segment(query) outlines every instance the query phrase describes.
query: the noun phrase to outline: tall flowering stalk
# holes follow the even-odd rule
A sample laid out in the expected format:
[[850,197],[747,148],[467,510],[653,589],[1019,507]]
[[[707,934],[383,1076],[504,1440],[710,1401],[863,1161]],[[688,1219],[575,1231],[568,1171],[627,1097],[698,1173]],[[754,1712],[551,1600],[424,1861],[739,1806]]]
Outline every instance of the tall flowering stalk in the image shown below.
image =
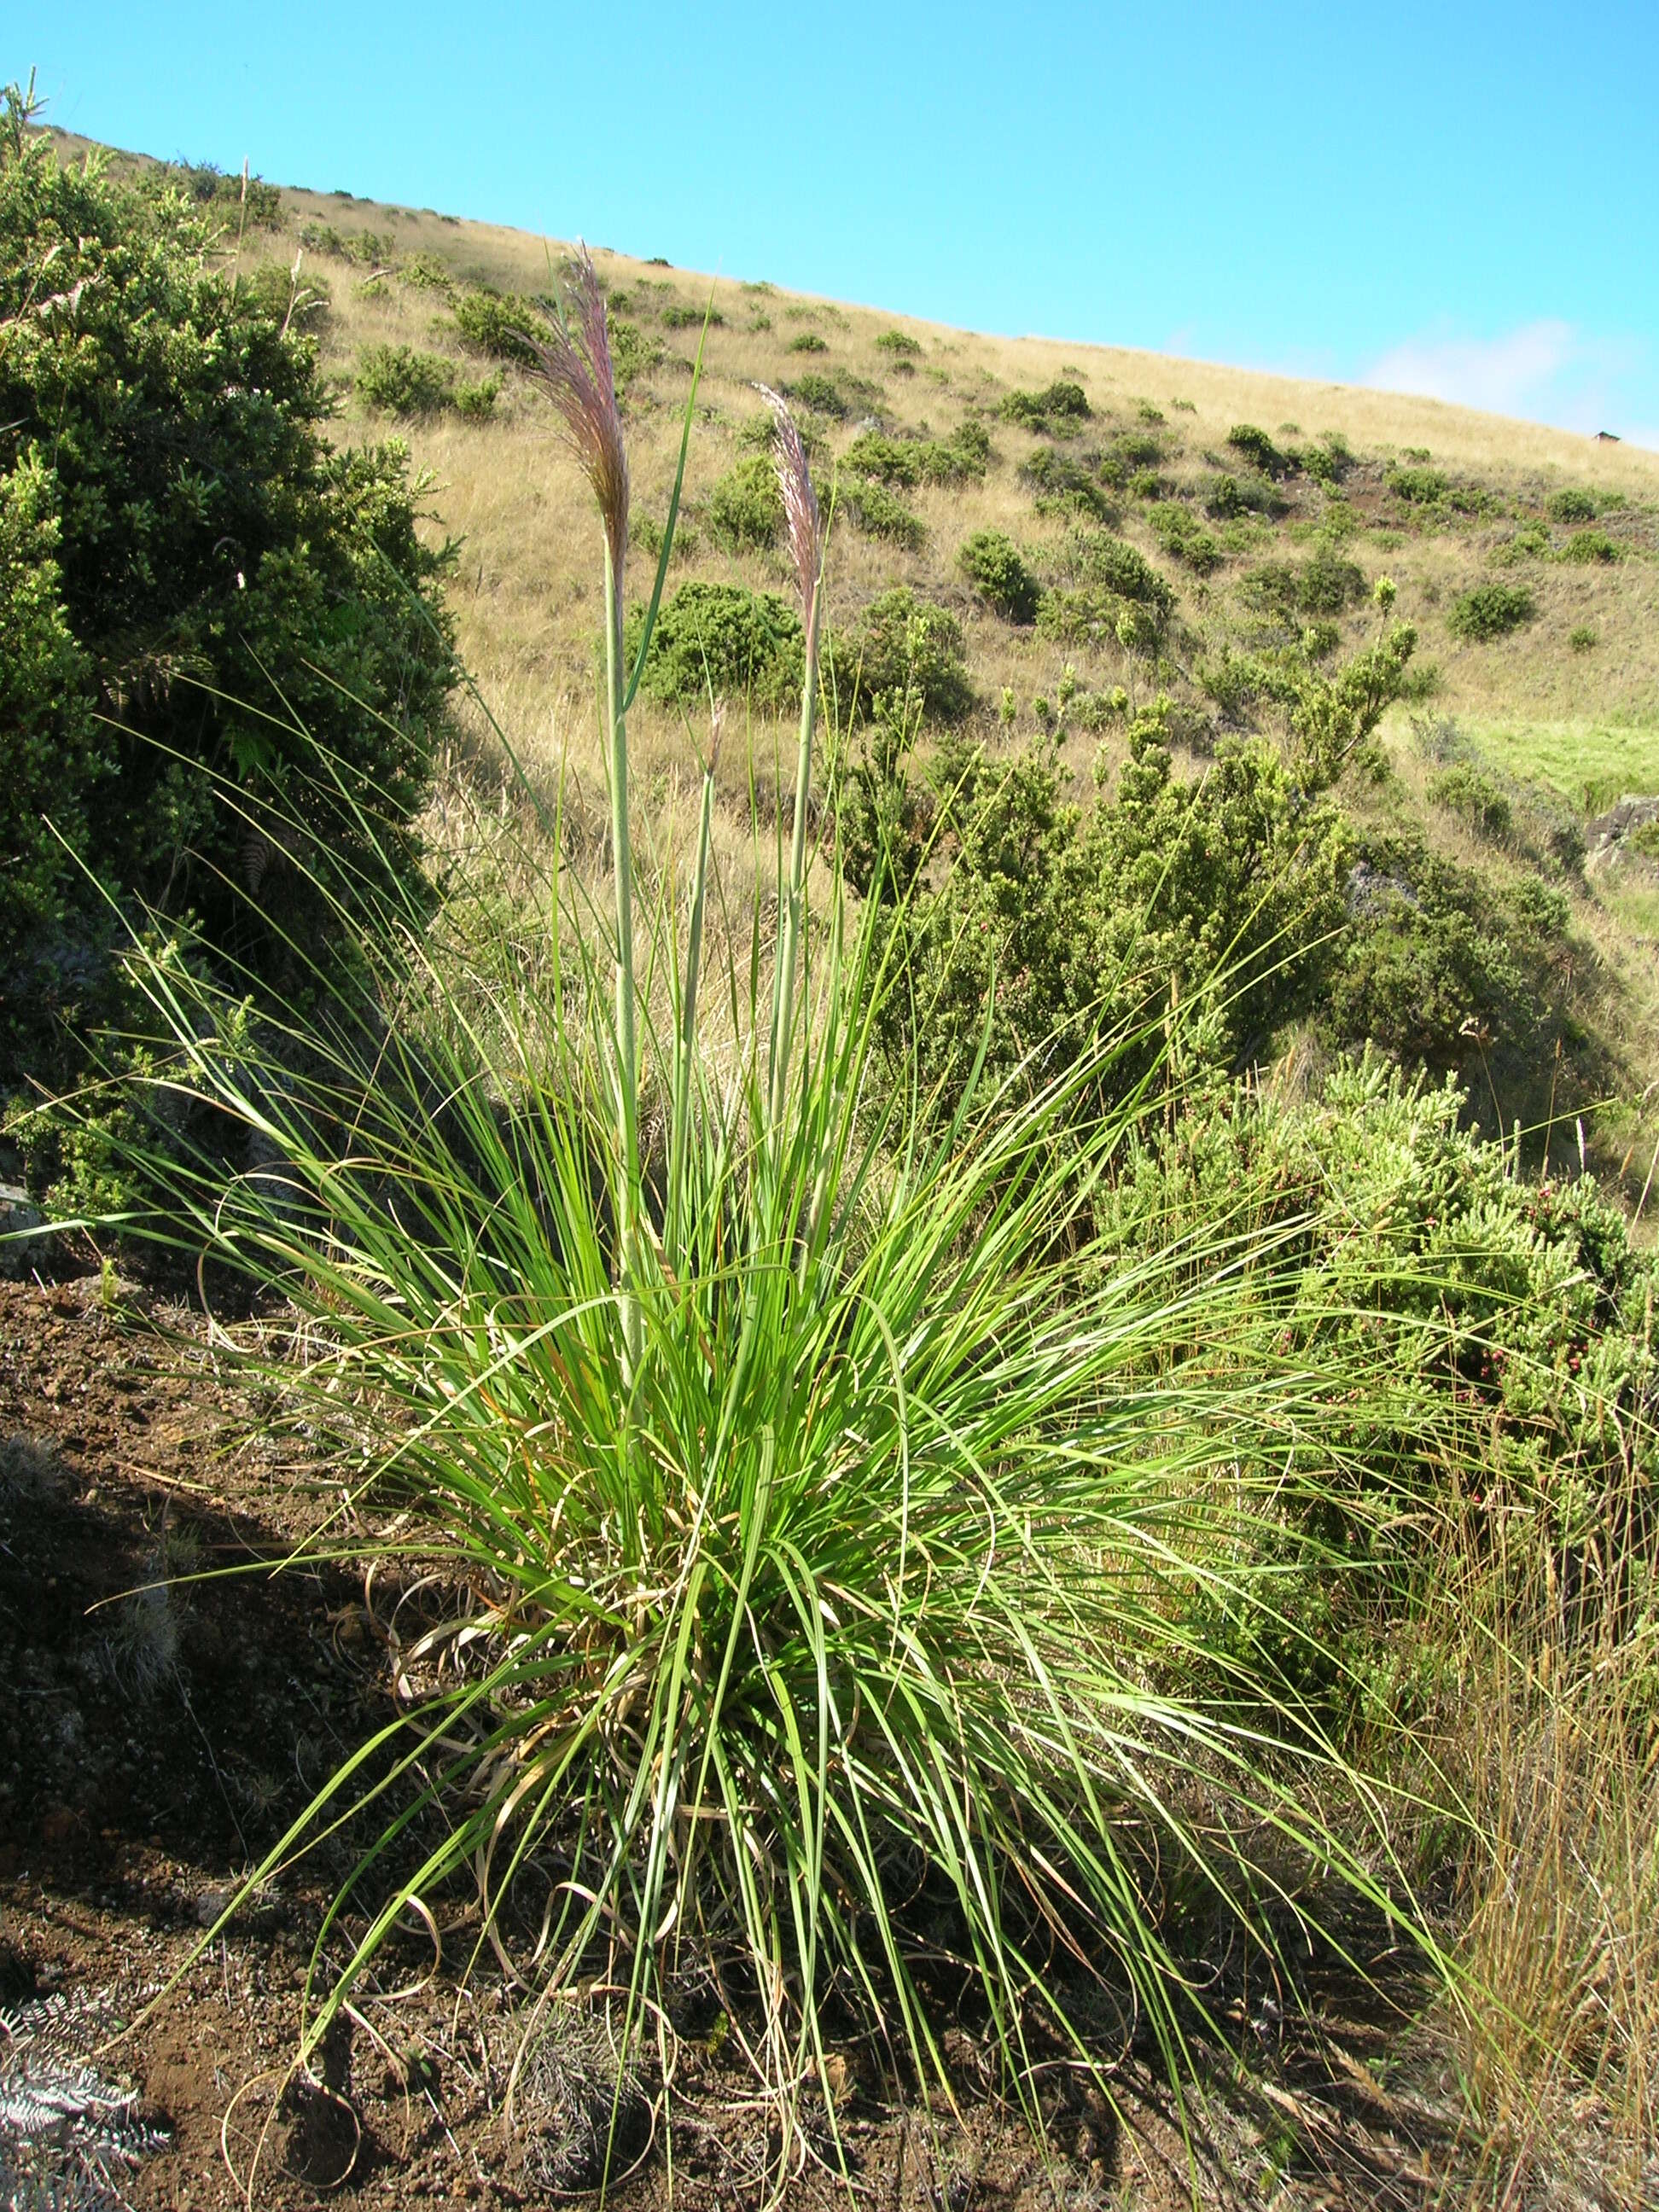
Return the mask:
[[774,996],[769,1107],[774,1128],[781,1121],[787,1085],[794,1018],[805,875],[805,854],[817,687],[818,647],[825,534],[801,436],[785,400],[768,386],[757,386],[773,410],[775,425],[775,457],[802,614],[805,635],[804,674],[790,861]]
[[[629,828],[626,707],[628,696],[623,632],[623,598],[629,502],[629,468],[608,340],[605,297],[587,249],[580,245],[569,267],[567,313],[549,322],[545,336],[534,343],[535,374],[562,417],[566,435],[594,493],[604,526],[606,753],[611,811],[617,941],[615,1073],[623,1158],[617,1229],[623,1270],[631,1267],[637,1230],[640,1180],[638,1115],[638,1054],[634,953],[634,885]],[[637,1356],[638,1313],[630,1301],[626,1306],[631,1348]]]

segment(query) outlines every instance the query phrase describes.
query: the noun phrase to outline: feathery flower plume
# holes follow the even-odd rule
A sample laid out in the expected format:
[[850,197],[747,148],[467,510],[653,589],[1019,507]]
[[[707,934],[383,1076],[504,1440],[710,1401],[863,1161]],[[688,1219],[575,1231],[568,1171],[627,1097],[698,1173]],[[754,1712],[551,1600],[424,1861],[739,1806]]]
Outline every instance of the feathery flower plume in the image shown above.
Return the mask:
[[629,471],[607,337],[605,301],[588,250],[580,242],[568,266],[568,312],[556,319],[550,318],[544,337],[531,340],[537,363],[533,374],[550,396],[562,417],[566,434],[593,490],[605,529],[619,598],[626,545],[629,507]]
[[806,659],[809,668],[814,665],[817,640],[818,589],[822,575],[824,549],[822,520],[800,433],[784,398],[762,382],[756,386],[773,411],[775,425],[775,463],[783,501],[788,536],[806,629]]

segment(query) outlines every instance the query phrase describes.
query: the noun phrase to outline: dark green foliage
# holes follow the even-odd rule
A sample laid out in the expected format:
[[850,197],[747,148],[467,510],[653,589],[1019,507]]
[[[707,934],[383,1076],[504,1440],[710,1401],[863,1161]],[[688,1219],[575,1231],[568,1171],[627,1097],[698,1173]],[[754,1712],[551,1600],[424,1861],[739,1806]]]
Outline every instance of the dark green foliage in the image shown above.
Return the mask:
[[1104,453],[1095,458],[1094,464],[1102,481],[1116,489],[1131,489],[1142,497],[1157,497],[1163,487],[1154,471],[1164,457],[1164,443],[1158,436],[1146,431],[1121,430],[1115,434]]
[[878,334],[875,341],[878,348],[893,356],[905,358],[919,356],[922,349],[920,342],[911,336],[893,328]]
[[1017,546],[1002,532],[984,529],[971,534],[958,550],[957,566],[987,606],[1012,623],[1023,625],[1035,622],[1041,592],[1039,585]]
[[1455,636],[1474,641],[1488,641],[1506,635],[1531,621],[1536,611],[1533,594],[1526,586],[1492,583],[1473,588],[1455,599],[1447,615],[1448,627]]
[[1277,479],[1292,473],[1297,465],[1289,455],[1279,449],[1267,433],[1254,425],[1240,424],[1233,427],[1229,432],[1227,443],[1254,467],[1267,477]]
[[787,349],[790,353],[805,354],[826,354],[829,350],[827,343],[817,333],[809,331],[799,334],[791,341]]
[[1297,583],[1297,605],[1304,614],[1317,616],[1339,615],[1364,600],[1367,592],[1364,574],[1357,564],[1342,559],[1332,548],[1325,545],[1316,551],[1302,568]]
[[636,324],[623,319],[611,322],[609,337],[614,375],[618,392],[624,394],[635,380],[664,360],[664,349],[655,341],[647,337]]
[[1303,450],[1296,458],[1304,472],[1328,489],[1333,489],[1342,483],[1353,465],[1353,457],[1345,438],[1340,434],[1327,432],[1317,445]]
[[837,420],[844,418],[849,412],[849,403],[834,380],[829,377],[817,373],[808,373],[784,386],[786,395],[803,406]]
[[525,367],[535,360],[532,343],[541,318],[533,302],[521,296],[479,289],[464,292],[454,301],[450,313],[457,333],[469,347],[494,359]]
[[1219,567],[1225,557],[1222,547],[1212,533],[1204,528],[1191,508],[1177,501],[1165,501],[1152,507],[1146,519],[1166,553],[1197,574],[1208,575]]
[[989,450],[988,440],[981,424],[971,422],[964,424],[949,441],[891,437],[877,431],[865,432],[854,441],[844,459],[848,469],[872,481],[907,489],[926,483],[951,485],[983,477]]
[[411,289],[447,295],[453,291],[453,279],[445,264],[434,254],[422,251],[409,258],[402,265],[398,272],[402,283]]
[[1623,547],[1607,532],[1597,530],[1581,530],[1574,533],[1559,556],[1568,562],[1581,564],[1610,564],[1623,557]]
[[1134,546],[1103,530],[1078,525],[1069,532],[1061,556],[1066,573],[1080,584],[1102,587],[1119,599],[1146,607],[1162,623],[1174,609],[1176,595],[1171,586]]
[[1108,523],[1116,520],[1115,507],[1097,473],[1098,467],[1054,447],[1039,447],[1019,470],[1021,479],[1034,491],[1039,513],[1085,514]]
[[[799,619],[781,597],[731,585],[690,580],[663,601],[640,687],[647,696],[666,703],[691,703],[713,698],[746,702],[760,712],[782,711],[799,702],[804,668],[804,643]],[[631,664],[643,629],[643,609],[634,609],[628,620],[624,643]]]
[[[285,960],[281,930],[302,939],[316,915],[305,871],[380,867],[356,810],[368,808],[386,864],[415,879],[412,833],[453,670],[440,583],[447,556],[421,544],[401,447],[336,453],[321,433],[330,406],[311,343],[215,259],[215,227],[175,195],[122,187],[94,166],[60,168],[49,143],[26,138],[15,94],[0,149],[0,536],[3,539],[6,728],[22,767],[0,789],[0,892],[15,918],[51,926],[89,897],[68,856],[54,862],[41,848],[38,809],[46,799],[76,854],[117,894],[197,910],[210,945],[228,941],[253,965]],[[0,984],[43,1019],[52,994],[18,964]],[[259,842],[239,808],[258,814],[269,804],[284,808],[286,843]],[[258,871],[261,915],[227,888]],[[35,780],[50,759],[50,793]]]
[[1554,1009],[1570,960],[1565,901],[1534,878],[1510,889],[1433,854],[1414,836],[1374,839],[1366,848],[1348,890],[1353,930],[1341,970],[1332,982],[1327,1020],[1336,1042],[1356,1044],[1370,1039],[1401,1062],[1496,1086],[1508,1112],[1532,1117],[1546,1103],[1533,1093],[1561,1024]]
[[711,307],[706,310],[688,303],[669,302],[659,310],[659,319],[664,327],[670,330],[702,329],[706,321],[710,327],[723,327],[724,317],[718,310]]
[[1435,1086],[1370,1054],[1337,1065],[1306,1103],[1289,1103],[1262,1086],[1215,1087],[1166,1129],[1147,1128],[1102,1200],[1101,1220],[1109,1246],[1143,1256],[1222,1218],[1280,1227],[1295,1239],[1292,1269],[1278,1279],[1297,1284],[1284,1326],[1308,1343],[1349,1331],[1374,1354],[1384,1332],[1402,1394],[1395,1434],[1371,1439],[1367,1464],[1440,1481],[1444,1470],[1425,1462],[1419,1447],[1453,1398],[1483,1438],[1482,1482],[1509,1488],[1528,1515],[1547,1514],[1553,1540],[1588,1549],[1630,1511],[1632,1474],[1649,1500],[1659,1479],[1654,1444],[1659,1387],[1653,1328],[1656,1284],[1652,1259],[1634,1249],[1624,1218],[1586,1175],[1526,1179],[1508,1146],[1484,1139],[1468,1117],[1489,1105],[1483,1085],[1467,1097],[1453,1079]]
[[1596,631],[1590,625],[1577,625],[1570,632],[1568,641],[1570,649],[1576,653],[1583,653],[1594,650],[1599,641]]
[[1091,411],[1083,388],[1076,383],[1059,379],[1041,392],[1016,391],[1006,395],[998,410],[1003,419],[1042,434],[1091,420]]
[[280,190],[255,176],[224,173],[213,163],[163,163],[142,181],[141,189],[155,190],[157,185],[179,191],[198,212],[214,218],[217,226],[234,232],[243,228],[272,230],[282,228],[283,212]]
[[1565,487],[1551,495],[1546,502],[1546,512],[1551,520],[1562,525],[1581,524],[1595,520],[1601,511],[1601,504],[1593,492],[1579,487]]
[[775,467],[767,457],[757,455],[742,460],[714,485],[708,501],[706,518],[709,535],[715,544],[730,552],[763,549],[776,542],[785,518]]
[[1212,519],[1230,521],[1252,513],[1273,519],[1285,512],[1285,502],[1268,479],[1256,475],[1240,478],[1225,472],[1212,479],[1207,488],[1206,511]]
[[1270,561],[1259,564],[1239,579],[1237,589],[1239,600],[1254,613],[1275,618],[1285,625],[1294,621],[1299,608],[1299,575],[1294,565],[1287,562]]
[[405,346],[378,344],[365,348],[360,357],[355,380],[358,394],[369,407],[403,417],[416,419],[449,410],[476,420],[490,416],[500,391],[500,377],[490,377],[474,383],[460,379],[453,362]]
[[1481,835],[1496,839],[1507,838],[1513,825],[1513,810],[1510,799],[1491,779],[1467,763],[1454,763],[1429,777],[1427,793],[1432,803],[1445,809]]
[[837,493],[837,505],[865,534],[910,550],[920,550],[927,540],[927,526],[888,487],[878,482],[860,483],[854,479],[842,486]]
[[1387,471],[1387,480],[1390,488],[1401,500],[1412,506],[1433,507],[1446,500],[1450,490],[1450,480],[1444,471],[1425,466],[1401,466],[1390,462]]
[[962,720],[973,708],[975,696],[966,669],[961,627],[951,614],[901,585],[882,593],[865,608],[849,634],[830,635],[823,656],[824,687],[840,717],[870,714],[884,694],[895,695],[902,703],[898,711],[907,726],[915,718],[948,725]]

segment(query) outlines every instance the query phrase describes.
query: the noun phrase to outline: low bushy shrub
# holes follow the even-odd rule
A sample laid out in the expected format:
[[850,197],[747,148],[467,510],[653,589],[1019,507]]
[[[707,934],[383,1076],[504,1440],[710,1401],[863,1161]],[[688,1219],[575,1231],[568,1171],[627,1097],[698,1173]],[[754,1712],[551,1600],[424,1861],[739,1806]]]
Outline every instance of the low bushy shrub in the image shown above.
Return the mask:
[[1565,487],[1548,496],[1544,509],[1550,520],[1561,525],[1571,525],[1590,522],[1596,519],[1601,508],[1595,492],[1579,487]]
[[1297,581],[1297,604],[1303,613],[1316,616],[1339,615],[1365,599],[1367,587],[1364,573],[1356,563],[1343,559],[1329,546],[1321,546],[1312,555],[1302,568]]
[[901,359],[919,356],[922,349],[921,343],[912,336],[895,329],[889,329],[878,335],[875,343],[878,348],[889,355]]
[[1474,587],[1455,599],[1447,614],[1447,627],[1455,637],[1483,643],[1507,635],[1533,619],[1536,611],[1533,593],[1524,586],[1491,583]]
[[477,288],[463,292],[453,301],[449,315],[456,333],[469,348],[489,357],[521,366],[526,365],[534,358],[532,343],[540,319],[533,302],[521,296]]
[[715,483],[708,500],[705,518],[709,536],[721,549],[732,553],[763,549],[775,543],[783,526],[783,507],[775,468],[769,457],[757,454],[743,459]]
[[453,362],[405,345],[378,343],[365,348],[359,357],[354,380],[359,397],[372,409],[401,416],[418,417],[442,411],[449,405],[457,378]]
[[962,627],[947,611],[920,597],[907,585],[886,590],[866,606],[848,631],[830,635],[824,653],[824,685],[841,717],[870,714],[883,695],[894,695],[901,703],[896,711],[906,724],[915,719],[948,725],[963,720],[976,702],[966,665]]
[[1229,431],[1227,443],[1261,474],[1274,479],[1281,478],[1293,472],[1294,464],[1289,455],[1279,448],[1267,433],[1254,424],[1237,424]]
[[1065,574],[1080,584],[1102,587],[1118,598],[1147,608],[1161,623],[1169,617],[1176,601],[1173,586],[1136,548],[1107,531],[1077,525],[1068,534],[1060,556]]
[[817,414],[836,420],[845,419],[850,410],[850,404],[834,380],[819,373],[809,372],[784,386],[785,393],[792,400]]
[[1092,412],[1083,386],[1073,381],[1059,379],[1041,391],[1016,390],[1005,397],[998,410],[1003,419],[1042,434],[1091,420]]
[[1033,453],[1018,471],[1022,481],[1034,492],[1038,513],[1087,514],[1108,524],[1116,519],[1116,509],[1099,477],[1097,462],[1089,462],[1054,447],[1042,447]]
[[1610,564],[1621,559],[1624,548],[1606,532],[1596,530],[1581,530],[1575,532],[1563,550],[1560,556],[1564,561],[1581,564]]
[[884,483],[853,481],[842,487],[837,495],[837,506],[864,534],[912,551],[920,550],[927,541],[927,526]]
[[1570,649],[1577,655],[1594,650],[1599,641],[1598,635],[1593,627],[1589,625],[1577,625],[1569,633],[1568,642]]
[[1444,471],[1431,467],[1418,465],[1401,466],[1390,462],[1386,471],[1388,485],[1401,500],[1410,506],[1433,507],[1445,501],[1451,489],[1450,479]]
[[165,162],[141,184],[149,190],[173,188],[178,190],[197,211],[216,217],[220,223],[237,229],[244,226],[272,230],[282,228],[283,217],[280,190],[256,175],[224,172],[214,163]]
[[706,321],[709,327],[723,327],[725,319],[719,309],[701,307],[690,303],[670,301],[660,309],[659,318],[664,327],[670,330],[703,329]]
[[1015,544],[1000,531],[982,530],[972,533],[958,549],[957,567],[986,605],[1011,622],[1023,626],[1035,622],[1041,594],[1040,586]]
[[1172,557],[1200,576],[1210,574],[1221,565],[1226,556],[1214,536],[1203,527],[1191,508],[1178,501],[1164,501],[1152,507],[1146,518],[1162,547]]
[[1509,797],[1487,776],[1469,763],[1454,762],[1429,778],[1426,793],[1433,804],[1444,809],[1482,836],[1500,839],[1509,836],[1513,825],[1513,809]]
[[826,341],[816,332],[809,331],[798,334],[790,343],[787,349],[790,353],[823,355],[830,351]]
[[[804,669],[804,641],[799,618],[784,599],[773,592],[751,591],[738,586],[693,580],[680,585],[661,605],[640,685],[642,692],[664,703],[690,705],[713,698],[743,701],[762,713],[784,711],[799,703]],[[625,629],[625,646],[630,662],[637,653],[643,626],[643,609],[635,609]]]
[[854,472],[887,485],[912,489],[925,482],[949,485],[983,477],[988,453],[988,441],[981,424],[969,422],[948,441],[892,437],[878,431],[866,431],[855,439],[844,457],[846,466]]

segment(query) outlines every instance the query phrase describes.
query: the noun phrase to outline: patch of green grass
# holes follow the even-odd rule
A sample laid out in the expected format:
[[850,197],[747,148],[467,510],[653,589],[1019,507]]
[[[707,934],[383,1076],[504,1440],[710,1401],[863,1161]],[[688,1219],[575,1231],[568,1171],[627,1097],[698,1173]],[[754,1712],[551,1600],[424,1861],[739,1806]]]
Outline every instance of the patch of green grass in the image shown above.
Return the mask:
[[1537,778],[1589,811],[1599,811],[1625,793],[1659,793],[1659,724],[1628,725],[1560,720],[1525,723],[1480,722],[1470,720],[1462,726],[1495,766],[1514,779]]

